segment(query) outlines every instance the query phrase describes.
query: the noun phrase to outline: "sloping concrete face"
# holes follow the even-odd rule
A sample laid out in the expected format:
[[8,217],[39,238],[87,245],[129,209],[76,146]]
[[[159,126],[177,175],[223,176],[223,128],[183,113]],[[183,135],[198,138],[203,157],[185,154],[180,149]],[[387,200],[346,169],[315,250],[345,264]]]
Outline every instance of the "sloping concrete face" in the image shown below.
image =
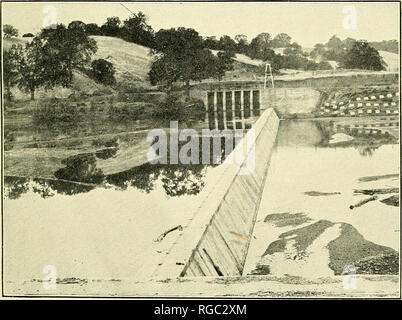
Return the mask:
[[301,113],[309,113],[314,111],[319,101],[320,95],[319,91],[312,88],[301,87],[299,88],[268,88],[262,91],[262,99],[268,107],[273,107],[279,116],[284,115],[296,114]]
[[[195,217],[183,235],[173,247],[161,265],[154,274],[157,278],[169,278],[193,276],[240,276],[242,273],[260,201],[279,124],[279,119],[273,109],[267,109],[243,139],[249,140],[249,135],[255,135],[254,144],[247,143],[246,156],[242,163],[237,163],[230,157],[225,160],[222,172],[216,183],[202,203]],[[249,170],[251,161],[254,161],[251,170],[244,172],[245,165]],[[231,156],[235,156],[238,146],[232,151]]]

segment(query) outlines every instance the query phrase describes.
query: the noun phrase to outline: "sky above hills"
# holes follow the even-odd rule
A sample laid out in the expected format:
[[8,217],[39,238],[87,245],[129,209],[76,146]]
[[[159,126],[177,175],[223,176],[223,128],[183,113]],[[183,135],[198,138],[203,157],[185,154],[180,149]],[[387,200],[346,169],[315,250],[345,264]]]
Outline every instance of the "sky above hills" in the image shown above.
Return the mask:
[[[44,19],[48,19],[51,10],[47,10],[45,6],[53,6],[55,10],[57,23],[67,24],[74,20],[101,25],[105,22],[107,17],[118,16],[122,21],[130,15],[128,9],[134,12],[143,11],[149,18],[148,23],[156,30],[181,26],[194,28],[203,36],[214,36],[219,37],[226,34],[232,37],[238,34],[244,34],[250,40],[263,31],[273,35],[283,32],[291,36],[293,40],[305,47],[312,47],[317,43],[325,43],[334,34],[343,39],[347,37],[372,41],[399,39],[399,3],[302,3],[265,3],[249,2],[245,3],[189,2],[185,3],[173,2],[155,3],[123,2],[125,9],[119,2],[65,3],[9,3],[3,3],[2,18],[2,24],[11,24],[17,28],[21,34],[29,32],[36,33],[42,28]],[[353,12],[356,13],[355,26],[353,22]]]

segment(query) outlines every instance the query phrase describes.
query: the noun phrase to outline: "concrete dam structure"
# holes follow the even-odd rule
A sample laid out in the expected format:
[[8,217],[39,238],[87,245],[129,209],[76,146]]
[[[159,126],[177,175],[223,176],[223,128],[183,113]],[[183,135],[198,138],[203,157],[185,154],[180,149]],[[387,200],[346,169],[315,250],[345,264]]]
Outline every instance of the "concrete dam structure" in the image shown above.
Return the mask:
[[208,91],[205,99],[204,97],[204,104],[206,108],[207,121],[211,130],[216,129],[222,130],[231,129],[251,129],[251,118],[260,116],[261,112],[261,90],[257,88],[242,90],[230,90]]
[[[221,166],[221,170],[202,201],[194,217],[186,227],[186,231],[178,239],[165,259],[151,276],[162,279],[181,277],[208,276],[242,276],[243,270],[266,178],[272,151],[274,147],[279,124],[279,120],[274,110],[270,108],[265,110],[253,126],[253,130],[249,130],[240,142]],[[208,92],[209,101],[217,101],[222,106],[220,98],[230,96],[219,92],[213,94]],[[248,144],[243,151],[245,156],[242,162],[238,163],[233,159],[240,148],[244,147],[246,140]],[[237,97],[249,97],[247,93],[243,93],[231,95],[235,105],[241,106],[244,113],[244,106]],[[254,90],[252,96],[254,102],[259,100],[259,90]],[[252,163],[252,169],[245,173],[241,171]],[[223,103],[224,107],[228,108],[228,104]],[[251,102],[250,106],[258,106]]]

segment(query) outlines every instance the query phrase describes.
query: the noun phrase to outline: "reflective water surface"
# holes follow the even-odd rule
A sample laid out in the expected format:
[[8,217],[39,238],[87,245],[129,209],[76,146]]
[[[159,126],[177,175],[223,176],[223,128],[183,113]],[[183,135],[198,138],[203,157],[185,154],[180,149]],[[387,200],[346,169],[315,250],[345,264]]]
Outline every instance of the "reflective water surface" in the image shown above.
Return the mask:
[[[44,265],[55,265],[59,279],[72,278],[120,279],[126,277],[131,279],[146,272],[146,266],[154,264],[166,251],[180,232],[179,228],[167,234],[159,244],[157,240],[164,232],[188,222],[198,205],[205,186],[214,181],[219,164],[214,162],[219,156],[223,160],[227,156],[223,137],[218,155],[213,153],[214,139],[210,138],[210,164],[151,164],[147,162],[147,154],[153,142],[147,139],[148,130],[126,133],[120,128],[117,133],[105,132],[100,135],[89,135],[67,130],[65,138],[50,130],[38,131],[14,127],[14,138],[9,140],[11,146],[6,153],[5,184],[5,275],[10,281],[20,279],[42,279]],[[201,143],[201,129],[215,129],[211,118],[203,122],[189,124],[197,131]],[[250,127],[257,117],[247,116]],[[180,123],[179,128],[189,128],[187,123]],[[168,123],[162,127],[169,134]],[[48,142],[52,135],[59,138]],[[217,119],[221,119],[222,114],[216,115]],[[233,119],[242,121],[239,117]]]
[[[384,118],[375,117],[363,119],[337,119],[321,121],[309,120],[281,120],[277,140],[277,144],[271,162],[244,273],[282,275],[286,274],[302,276],[325,276],[342,273],[348,265],[356,266],[358,273],[396,273],[399,247],[399,209],[398,204],[391,205],[381,201],[390,197],[399,198],[399,150],[398,139],[399,127],[398,118]],[[373,197],[369,191],[373,189],[385,189],[384,193],[376,194],[374,199],[364,204],[357,205],[363,200]],[[368,190],[364,195],[360,190]]]
[[[182,230],[178,229],[166,235],[161,244],[155,241],[163,232],[180,225],[185,225],[198,205],[205,186],[213,181],[219,166],[214,164],[180,165],[152,165],[144,161],[151,143],[146,139],[147,129],[143,132],[86,138],[79,135],[73,144],[69,136],[62,145],[58,140],[54,146],[38,138],[27,146],[17,144],[6,152],[4,217],[5,273],[7,279],[42,279],[44,266],[55,265],[58,278],[132,279],[142,274],[147,267],[162,256]],[[398,131],[398,118],[376,118],[371,119],[297,120],[285,120],[280,123],[276,149],[273,155],[246,266],[245,273],[258,273],[312,275],[338,273],[343,263],[352,263],[365,258],[370,254],[392,254],[399,249],[399,220],[398,207],[379,202],[393,194],[380,194],[378,199],[353,210],[348,208],[369,196],[354,193],[354,189],[384,188],[398,187],[399,181]],[[204,123],[191,124],[195,129],[230,127],[238,120],[243,130],[249,128],[259,116],[231,118],[221,112],[210,112]],[[340,252],[349,250],[348,243],[360,243],[353,257],[344,257]],[[360,181],[364,177],[389,175],[388,178]],[[16,136],[34,137],[29,133],[20,131]],[[220,125],[222,121],[232,121],[231,125]]]

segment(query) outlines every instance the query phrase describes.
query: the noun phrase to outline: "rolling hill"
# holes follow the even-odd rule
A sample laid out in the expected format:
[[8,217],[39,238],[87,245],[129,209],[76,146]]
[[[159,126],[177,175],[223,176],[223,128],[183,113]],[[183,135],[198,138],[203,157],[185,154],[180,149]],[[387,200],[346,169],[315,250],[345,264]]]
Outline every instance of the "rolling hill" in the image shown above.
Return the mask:
[[[149,48],[122,40],[114,37],[98,36],[90,36],[97,41],[98,48],[97,52],[92,59],[104,59],[111,62],[115,65],[117,85],[114,90],[97,83],[82,72],[76,70],[72,88],[67,89],[63,88],[56,88],[50,91],[38,90],[37,97],[47,97],[52,96],[64,98],[70,96],[74,92],[79,94],[83,93],[91,95],[96,91],[113,93],[116,90],[128,91],[145,91],[152,88],[147,78],[147,74],[150,68],[152,61]],[[265,64],[260,60],[254,60],[244,55],[236,54],[235,59],[235,70],[229,72],[225,75],[224,80],[255,79],[260,75],[256,75],[256,68],[261,68],[260,66]],[[398,71],[399,65],[399,57],[397,54],[384,51],[379,52],[388,66],[386,71]],[[12,38],[3,40],[3,47],[6,51],[14,44],[24,44],[32,38]],[[29,97],[15,88],[14,93],[17,98],[25,98]],[[295,70],[284,70],[284,74],[297,72],[299,75],[306,72]],[[275,49],[275,53],[281,53],[281,49]],[[211,50],[215,55],[217,50]]]
[[[98,49],[92,59],[98,59],[102,58],[114,64],[116,71],[115,75],[118,86],[147,88],[151,88],[147,79],[147,74],[153,58],[149,55],[150,49],[136,44],[127,42],[118,38],[101,36],[91,36],[97,41]],[[36,96],[40,98],[53,97],[66,98],[74,92],[79,93],[92,94],[96,91],[105,91],[114,92],[111,88],[102,85],[89,78],[85,73],[79,71],[75,71],[72,87],[67,89],[65,88],[57,87],[53,90],[47,92],[44,90],[38,90]],[[3,40],[3,49],[8,50],[14,44],[24,44],[33,38],[11,38]],[[26,99],[28,95],[19,91],[18,89],[14,89],[13,93],[17,99]]]
[[379,51],[379,53],[387,64],[387,71],[389,71],[398,72],[399,68],[399,56],[398,54],[385,51]]
[[122,40],[118,38],[101,36],[92,36],[96,41],[98,45],[98,51],[93,57],[93,59],[97,59],[101,58],[113,63],[116,69],[116,77],[117,81],[131,80],[135,81],[146,82],[148,72],[152,63],[152,59],[149,48]]

